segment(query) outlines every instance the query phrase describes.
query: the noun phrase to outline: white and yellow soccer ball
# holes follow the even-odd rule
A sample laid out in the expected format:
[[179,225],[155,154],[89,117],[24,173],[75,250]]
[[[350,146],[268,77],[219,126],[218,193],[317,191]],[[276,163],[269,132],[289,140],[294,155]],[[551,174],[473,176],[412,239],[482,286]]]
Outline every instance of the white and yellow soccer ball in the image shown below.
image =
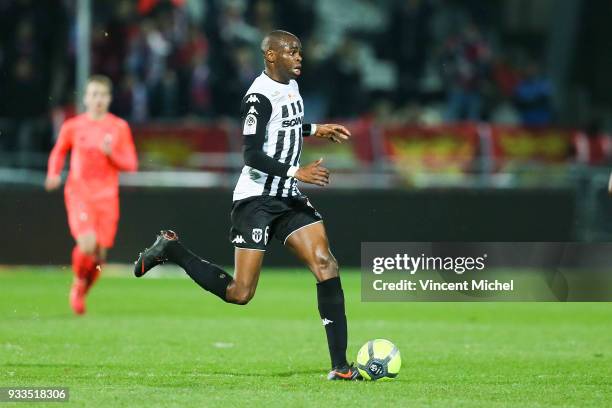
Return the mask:
[[377,339],[369,341],[360,348],[357,357],[357,368],[362,377],[366,380],[389,380],[395,378],[398,374],[401,367],[401,356],[398,348],[391,342],[385,339]]

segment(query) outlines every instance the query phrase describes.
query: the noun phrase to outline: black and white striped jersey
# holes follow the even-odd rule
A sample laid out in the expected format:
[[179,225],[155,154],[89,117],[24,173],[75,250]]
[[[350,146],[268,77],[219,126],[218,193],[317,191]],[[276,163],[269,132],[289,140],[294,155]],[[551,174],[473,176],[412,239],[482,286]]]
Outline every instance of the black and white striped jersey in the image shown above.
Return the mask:
[[234,201],[254,196],[265,196],[288,197],[299,195],[296,179],[291,176],[299,166],[303,137],[310,135],[311,125],[303,124],[304,112],[303,101],[296,81],[292,80],[287,84],[279,83],[263,73],[253,82],[242,101],[241,108],[241,123],[244,145],[244,155],[245,163],[233,194]]

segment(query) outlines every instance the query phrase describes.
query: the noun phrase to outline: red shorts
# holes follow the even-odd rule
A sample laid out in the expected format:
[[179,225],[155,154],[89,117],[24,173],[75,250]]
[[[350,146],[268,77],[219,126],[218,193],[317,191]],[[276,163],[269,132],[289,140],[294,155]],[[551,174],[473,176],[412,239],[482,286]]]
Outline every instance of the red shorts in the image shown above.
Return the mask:
[[113,246],[119,218],[119,202],[118,198],[112,197],[99,200],[89,200],[75,193],[71,193],[67,190],[65,194],[65,201],[68,217],[68,221],[71,233],[74,239],[84,234],[93,232],[96,236],[97,243],[104,248],[109,248]]

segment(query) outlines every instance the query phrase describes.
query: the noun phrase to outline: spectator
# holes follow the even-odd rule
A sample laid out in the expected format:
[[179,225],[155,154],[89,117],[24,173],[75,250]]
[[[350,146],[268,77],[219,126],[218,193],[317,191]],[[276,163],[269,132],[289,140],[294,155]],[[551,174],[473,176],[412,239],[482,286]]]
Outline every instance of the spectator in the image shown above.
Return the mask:
[[211,73],[206,54],[203,52],[197,52],[192,58],[192,70],[189,85],[189,112],[207,117],[213,113],[212,106]]
[[149,112],[151,116],[163,119],[174,119],[178,117],[181,105],[180,101],[178,77],[176,72],[170,69],[166,69],[160,81],[155,84],[151,87],[149,102]]
[[328,117],[337,118],[349,117],[360,112],[364,98],[363,89],[361,85],[361,75],[359,63],[357,44],[351,38],[346,36],[328,60],[324,63],[324,67],[326,67],[328,79],[328,92],[329,104]]
[[[393,61],[397,68],[399,76],[396,99],[398,101],[404,101],[412,99],[419,93],[419,81],[422,76],[427,56],[430,6],[427,0],[403,0],[391,12],[389,25],[387,33],[382,37],[384,44],[379,44],[379,51],[382,57]],[[398,44],[398,47],[389,47],[388,44]]]
[[522,79],[517,86],[515,94],[515,103],[520,113],[522,124],[528,126],[542,126],[549,125],[552,119],[551,100],[552,85],[549,79],[545,77],[537,63],[533,61],[527,65]]
[[479,28],[473,22],[467,21],[458,34],[450,37],[446,42],[442,57],[443,73],[446,79],[448,91],[445,120],[452,122],[464,119],[476,121],[481,119],[483,99],[483,88],[488,78],[491,53],[488,41],[483,37]]
[[612,156],[612,141],[610,135],[603,131],[599,122],[594,120],[586,126],[584,131],[577,131],[574,135],[574,142],[576,158],[577,162],[585,165],[594,166],[599,166],[608,165]]

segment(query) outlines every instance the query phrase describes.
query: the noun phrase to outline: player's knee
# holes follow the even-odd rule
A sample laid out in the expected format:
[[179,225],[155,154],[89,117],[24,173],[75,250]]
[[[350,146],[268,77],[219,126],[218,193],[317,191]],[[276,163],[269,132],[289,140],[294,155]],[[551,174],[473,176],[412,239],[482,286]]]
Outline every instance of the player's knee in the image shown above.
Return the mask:
[[254,290],[251,290],[247,288],[242,289],[234,290],[230,299],[227,300],[229,300],[233,303],[234,303],[238,305],[247,305],[254,296]]
[[96,249],[96,244],[94,240],[93,242],[87,241],[83,241],[78,244],[80,251],[85,254],[91,256],[95,255]]
[[97,238],[95,233],[86,233],[78,236],[76,240],[80,251],[85,254],[93,256],[96,252],[97,246]]
[[235,303],[239,305],[247,305],[253,297],[254,294],[249,292],[245,292],[238,295]]
[[338,264],[336,260],[332,254],[327,250],[323,250],[315,252],[315,273],[319,281],[330,279],[338,276]]

